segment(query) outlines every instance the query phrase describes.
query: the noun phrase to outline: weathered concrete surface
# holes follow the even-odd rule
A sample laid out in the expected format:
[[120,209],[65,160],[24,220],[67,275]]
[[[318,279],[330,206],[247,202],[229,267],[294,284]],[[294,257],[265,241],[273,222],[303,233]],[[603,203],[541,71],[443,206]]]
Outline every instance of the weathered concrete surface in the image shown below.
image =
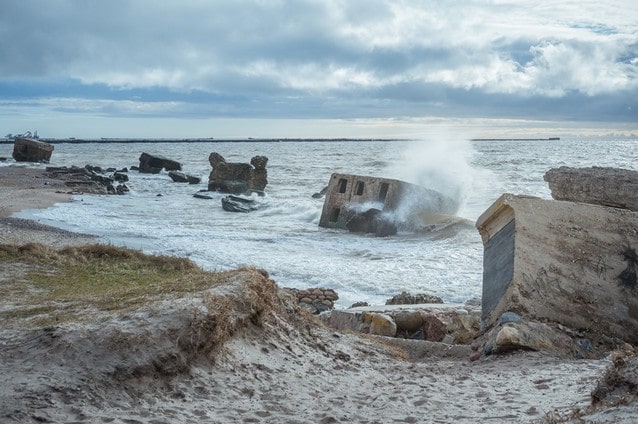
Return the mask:
[[559,168],[550,169],[544,176],[544,180],[548,182],[553,199],[596,204],[605,206],[618,207],[638,211],[638,172],[632,170],[604,167],[574,168],[564,166]]
[[547,200],[531,197],[503,194],[476,222],[484,244],[484,258],[482,323],[485,328],[493,326],[505,311],[515,312],[528,319],[557,322],[579,331],[619,338],[632,343],[638,342],[638,298],[636,274],[638,266],[638,213],[629,210],[579,203]]
[[49,163],[54,147],[52,144],[25,137],[15,137],[14,147],[12,155],[15,160],[19,162],[42,162]]
[[432,214],[454,214],[459,205],[452,199],[438,192],[423,187],[398,180],[348,174],[333,173],[330,178],[319,224],[320,227],[346,229],[355,232],[364,232],[375,233],[380,236],[393,234],[400,228],[413,229],[419,225],[423,215]]
[[232,194],[241,194],[254,192],[262,194],[268,182],[266,166],[269,158],[262,156],[256,156],[252,158],[250,163],[236,163],[228,162],[219,154],[214,152],[209,155],[209,162],[212,166],[212,170],[209,176],[208,191],[219,191]]

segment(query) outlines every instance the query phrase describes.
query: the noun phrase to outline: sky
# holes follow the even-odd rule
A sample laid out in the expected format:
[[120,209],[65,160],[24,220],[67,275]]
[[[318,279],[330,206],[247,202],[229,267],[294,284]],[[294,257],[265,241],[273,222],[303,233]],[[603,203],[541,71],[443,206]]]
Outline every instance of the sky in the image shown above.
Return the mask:
[[441,128],[483,137],[638,134],[638,3],[634,1],[550,1],[288,0],[1,0],[0,15],[0,136],[38,130],[40,137],[157,137],[162,138],[309,137],[425,137]]

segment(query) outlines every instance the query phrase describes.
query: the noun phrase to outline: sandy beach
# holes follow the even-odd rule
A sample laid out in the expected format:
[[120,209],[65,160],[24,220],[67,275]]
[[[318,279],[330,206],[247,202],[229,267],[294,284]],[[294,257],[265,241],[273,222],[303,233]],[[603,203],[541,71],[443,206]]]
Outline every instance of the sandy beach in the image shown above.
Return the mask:
[[[31,290],[28,261],[0,260],[3,324],[0,334],[0,374],[4,375],[0,396],[0,422],[153,423],[365,423],[588,422],[631,423],[638,419],[635,387],[600,392],[612,370],[634,360],[633,351],[613,352],[601,359],[577,359],[553,357],[545,352],[518,352],[469,360],[470,347],[423,341],[394,339],[334,331],[306,312],[263,271],[244,269],[228,273],[220,284],[207,290],[152,298],[133,310],[96,313],[89,305],[74,311],[89,318],[43,327],[34,326],[17,313],[21,303],[20,292]],[[34,242],[56,247],[92,244],[96,239],[9,217],[18,210],[45,207],[72,198],[61,182],[47,179],[40,170],[4,166],[0,170],[0,245],[21,245]],[[592,392],[610,395],[593,403]]]

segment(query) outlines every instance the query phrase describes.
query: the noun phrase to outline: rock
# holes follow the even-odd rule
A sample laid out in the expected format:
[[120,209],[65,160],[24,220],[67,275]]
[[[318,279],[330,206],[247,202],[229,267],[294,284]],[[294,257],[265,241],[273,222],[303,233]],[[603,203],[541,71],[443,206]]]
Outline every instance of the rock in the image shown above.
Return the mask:
[[209,191],[219,191],[234,194],[240,194],[250,192],[263,192],[267,184],[267,175],[266,166],[268,159],[264,156],[256,156],[252,158],[251,164],[245,163],[229,163],[219,154],[214,152],[209,155],[209,162],[213,169],[209,176],[209,180],[208,187]]
[[350,307],[350,308],[354,308],[359,307],[369,306],[369,303],[364,301],[360,301],[353,303]]
[[395,337],[397,333],[397,325],[390,316],[382,313],[365,313],[364,316],[364,323],[369,325],[369,334],[390,337]]
[[398,305],[421,304],[427,304],[429,303],[442,304],[443,300],[439,297],[431,295],[425,294],[419,294],[413,295],[405,291],[397,295],[386,301],[385,305]]
[[552,197],[557,200],[580,202],[629,209],[638,212],[638,171],[624,169],[604,167],[574,168],[563,166],[564,167],[550,169],[544,176],[544,180],[548,182]]
[[434,314],[428,313],[423,315],[423,325],[424,339],[429,341],[438,342],[443,340],[447,333],[447,327],[443,320]]
[[482,320],[485,330],[496,325],[504,312],[513,311],[528,321],[551,322],[578,329],[587,335],[602,334],[632,343],[638,343],[638,297],[636,293],[638,261],[638,212],[616,208],[590,204],[540,199],[533,197],[504,194],[478,218],[476,225],[481,235],[484,246]]
[[221,198],[222,207],[225,211],[234,212],[240,212],[245,213],[253,211],[258,208],[256,202],[253,200],[231,195]]
[[328,186],[326,186],[319,192],[313,194],[312,197],[312,198],[316,198],[316,199],[324,197],[328,190]]
[[500,318],[500,324],[504,324],[509,322],[518,323],[522,322],[522,318],[517,314],[513,312],[508,311],[503,313]]
[[194,194],[193,193],[193,197],[201,199],[211,200],[215,198],[214,197],[210,195],[199,192]]
[[153,155],[143,152],[139,159],[139,172],[144,173],[150,173],[154,174],[158,173],[163,169],[170,171],[174,170],[178,171],[182,169],[182,167],[180,163],[171,159],[169,159],[159,155]]
[[423,314],[419,311],[398,311],[394,316],[394,320],[397,326],[397,332],[401,333],[402,332],[412,334],[419,330],[423,325]]
[[508,323],[501,328],[498,332],[495,339],[495,353],[502,353],[520,349],[540,351],[541,350],[547,350],[553,347],[553,340],[556,333],[549,327],[543,324],[537,323]]
[[181,171],[172,170],[168,172],[169,177],[175,182],[181,183],[198,184],[201,182],[201,178],[195,176],[189,175]]
[[121,171],[117,171],[113,173],[113,179],[116,181],[121,182],[125,182],[129,181],[129,179],[128,175],[127,175]]
[[13,157],[17,162],[40,162],[49,163],[54,147],[52,144],[36,140],[30,138],[16,137],[14,142]]

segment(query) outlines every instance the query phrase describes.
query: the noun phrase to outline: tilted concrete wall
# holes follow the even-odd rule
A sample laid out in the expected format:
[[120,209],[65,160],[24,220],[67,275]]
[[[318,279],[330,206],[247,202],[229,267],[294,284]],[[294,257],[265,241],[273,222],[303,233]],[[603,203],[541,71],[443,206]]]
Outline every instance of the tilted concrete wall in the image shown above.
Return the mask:
[[373,207],[386,213],[401,212],[392,218],[398,226],[413,218],[413,214],[427,213],[438,214],[454,214],[459,206],[455,201],[440,193],[417,185],[394,179],[347,174],[333,173],[329,182],[319,224],[320,227],[346,229],[346,224],[354,215],[363,213]]
[[512,311],[532,319],[558,322],[575,329],[619,338],[634,343],[638,342],[638,292],[636,286],[638,235],[638,213],[627,210],[588,204],[548,200],[504,193],[476,222],[484,244],[484,261],[482,322],[484,327],[492,327],[504,311]]

